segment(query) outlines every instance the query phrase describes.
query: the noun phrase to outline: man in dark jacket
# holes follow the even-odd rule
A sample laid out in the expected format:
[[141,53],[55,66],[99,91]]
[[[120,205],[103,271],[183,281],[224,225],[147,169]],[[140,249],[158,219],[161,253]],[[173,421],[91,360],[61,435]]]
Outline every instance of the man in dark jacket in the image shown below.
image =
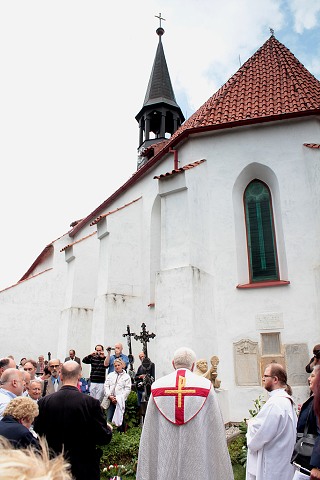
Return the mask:
[[36,419],[34,429],[40,436],[45,435],[49,447],[56,453],[64,452],[66,459],[70,462],[72,474],[76,480],[100,480],[100,474],[99,463],[101,452],[96,446],[108,444],[112,437],[112,432],[103,415],[99,401],[87,395],[81,394],[77,388],[77,383],[81,375],[81,367],[77,362],[69,361],[63,364],[61,371],[62,388],[58,391],[39,400],[39,415]]
[[74,349],[70,349],[69,352],[69,357],[67,357],[65,358],[65,362],[71,360],[76,361],[80,366],[81,364],[81,362],[80,358],[75,355],[75,353],[76,353]]

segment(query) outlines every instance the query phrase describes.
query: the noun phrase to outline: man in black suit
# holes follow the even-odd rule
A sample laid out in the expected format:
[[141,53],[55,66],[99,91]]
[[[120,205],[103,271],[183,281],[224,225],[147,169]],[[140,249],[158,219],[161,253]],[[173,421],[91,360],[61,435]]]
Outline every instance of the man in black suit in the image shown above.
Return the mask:
[[81,367],[76,361],[68,361],[62,365],[61,378],[63,385],[60,390],[39,400],[39,415],[36,419],[34,429],[40,436],[45,435],[49,447],[56,453],[64,452],[66,459],[70,462],[72,474],[76,480],[100,480],[99,462],[102,450],[97,449],[95,445],[104,445],[110,443],[112,436],[112,430],[104,418],[99,401],[80,392],[77,388],[77,383],[81,375]]
[[70,361],[68,360],[72,360],[76,362],[80,365],[81,365],[81,361],[80,358],[75,355],[75,351],[74,349],[70,349],[69,352],[69,357],[67,357],[65,358],[65,362]]

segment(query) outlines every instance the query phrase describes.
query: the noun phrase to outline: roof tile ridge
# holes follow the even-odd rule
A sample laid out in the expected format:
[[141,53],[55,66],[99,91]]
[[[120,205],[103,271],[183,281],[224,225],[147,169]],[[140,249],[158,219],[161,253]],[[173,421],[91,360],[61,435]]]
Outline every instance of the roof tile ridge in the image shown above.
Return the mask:
[[[306,94],[313,96],[313,92],[308,88],[310,87],[309,83],[305,81],[305,78],[301,80],[301,74],[306,75],[309,79],[314,81],[319,84],[320,89],[320,83],[318,79],[308,70],[290,50],[290,49],[276,39],[277,54],[282,60],[277,62],[284,67],[293,86],[296,94],[300,100],[305,106],[307,108],[311,108],[310,101],[306,98]],[[298,68],[292,68],[293,66],[289,60],[290,56]],[[320,106],[318,102],[318,108]]]

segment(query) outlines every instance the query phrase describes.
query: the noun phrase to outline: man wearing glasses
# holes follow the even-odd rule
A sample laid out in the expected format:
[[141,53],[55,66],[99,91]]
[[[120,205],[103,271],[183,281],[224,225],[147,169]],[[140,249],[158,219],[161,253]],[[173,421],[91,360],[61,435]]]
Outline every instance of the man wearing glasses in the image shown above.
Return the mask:
[[289,394],[291,390],[287,383],[287,375],[285,370],[280,364],[272,363],[265,368],[263,379],[264,387],[269,394],[269,398],[256,416],[248,420],[247,443],[248,448],[247,461],[247,471],[246,480],[267,480],[272,479],[291,480],[294,474],[294,468],[290,463],[292,453],[296,438],[296,432],[297,416],[295,412],[292,398]]
[[94,352],[88,355],[82,359],[82,362],[86,364],[91,364],[90,381],[90,396],[91,396],[97,399],[101,402],[104,396],[104,387],[106,367],[104,364],[105,360],[104,348],[102,344],[97,344]]
[[59,359],[51,359],[48,364],[48,368],[51,374],[50,378],[47,380],[47,384],[45,390],[44,388],[43,396],[59,391],[62,385],[60,378],[60,373],[61,363]]

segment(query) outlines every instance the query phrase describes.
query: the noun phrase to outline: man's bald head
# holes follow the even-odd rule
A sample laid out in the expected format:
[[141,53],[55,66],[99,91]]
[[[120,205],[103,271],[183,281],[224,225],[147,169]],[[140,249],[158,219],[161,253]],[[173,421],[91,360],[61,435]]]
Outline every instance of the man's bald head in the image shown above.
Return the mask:
[[18,396],[21,396],[23,391],[24,385],[24,373],[19,370],[15,368],[9,368],[5,370],[1,376],[1,386],[2,388],[11,392]]
[[61,370],[61,378],[64,385],[77,385],[77,383],[81,376],[81,367],[78,363],[71,360],[68,361],[64,363],[63,364]]

